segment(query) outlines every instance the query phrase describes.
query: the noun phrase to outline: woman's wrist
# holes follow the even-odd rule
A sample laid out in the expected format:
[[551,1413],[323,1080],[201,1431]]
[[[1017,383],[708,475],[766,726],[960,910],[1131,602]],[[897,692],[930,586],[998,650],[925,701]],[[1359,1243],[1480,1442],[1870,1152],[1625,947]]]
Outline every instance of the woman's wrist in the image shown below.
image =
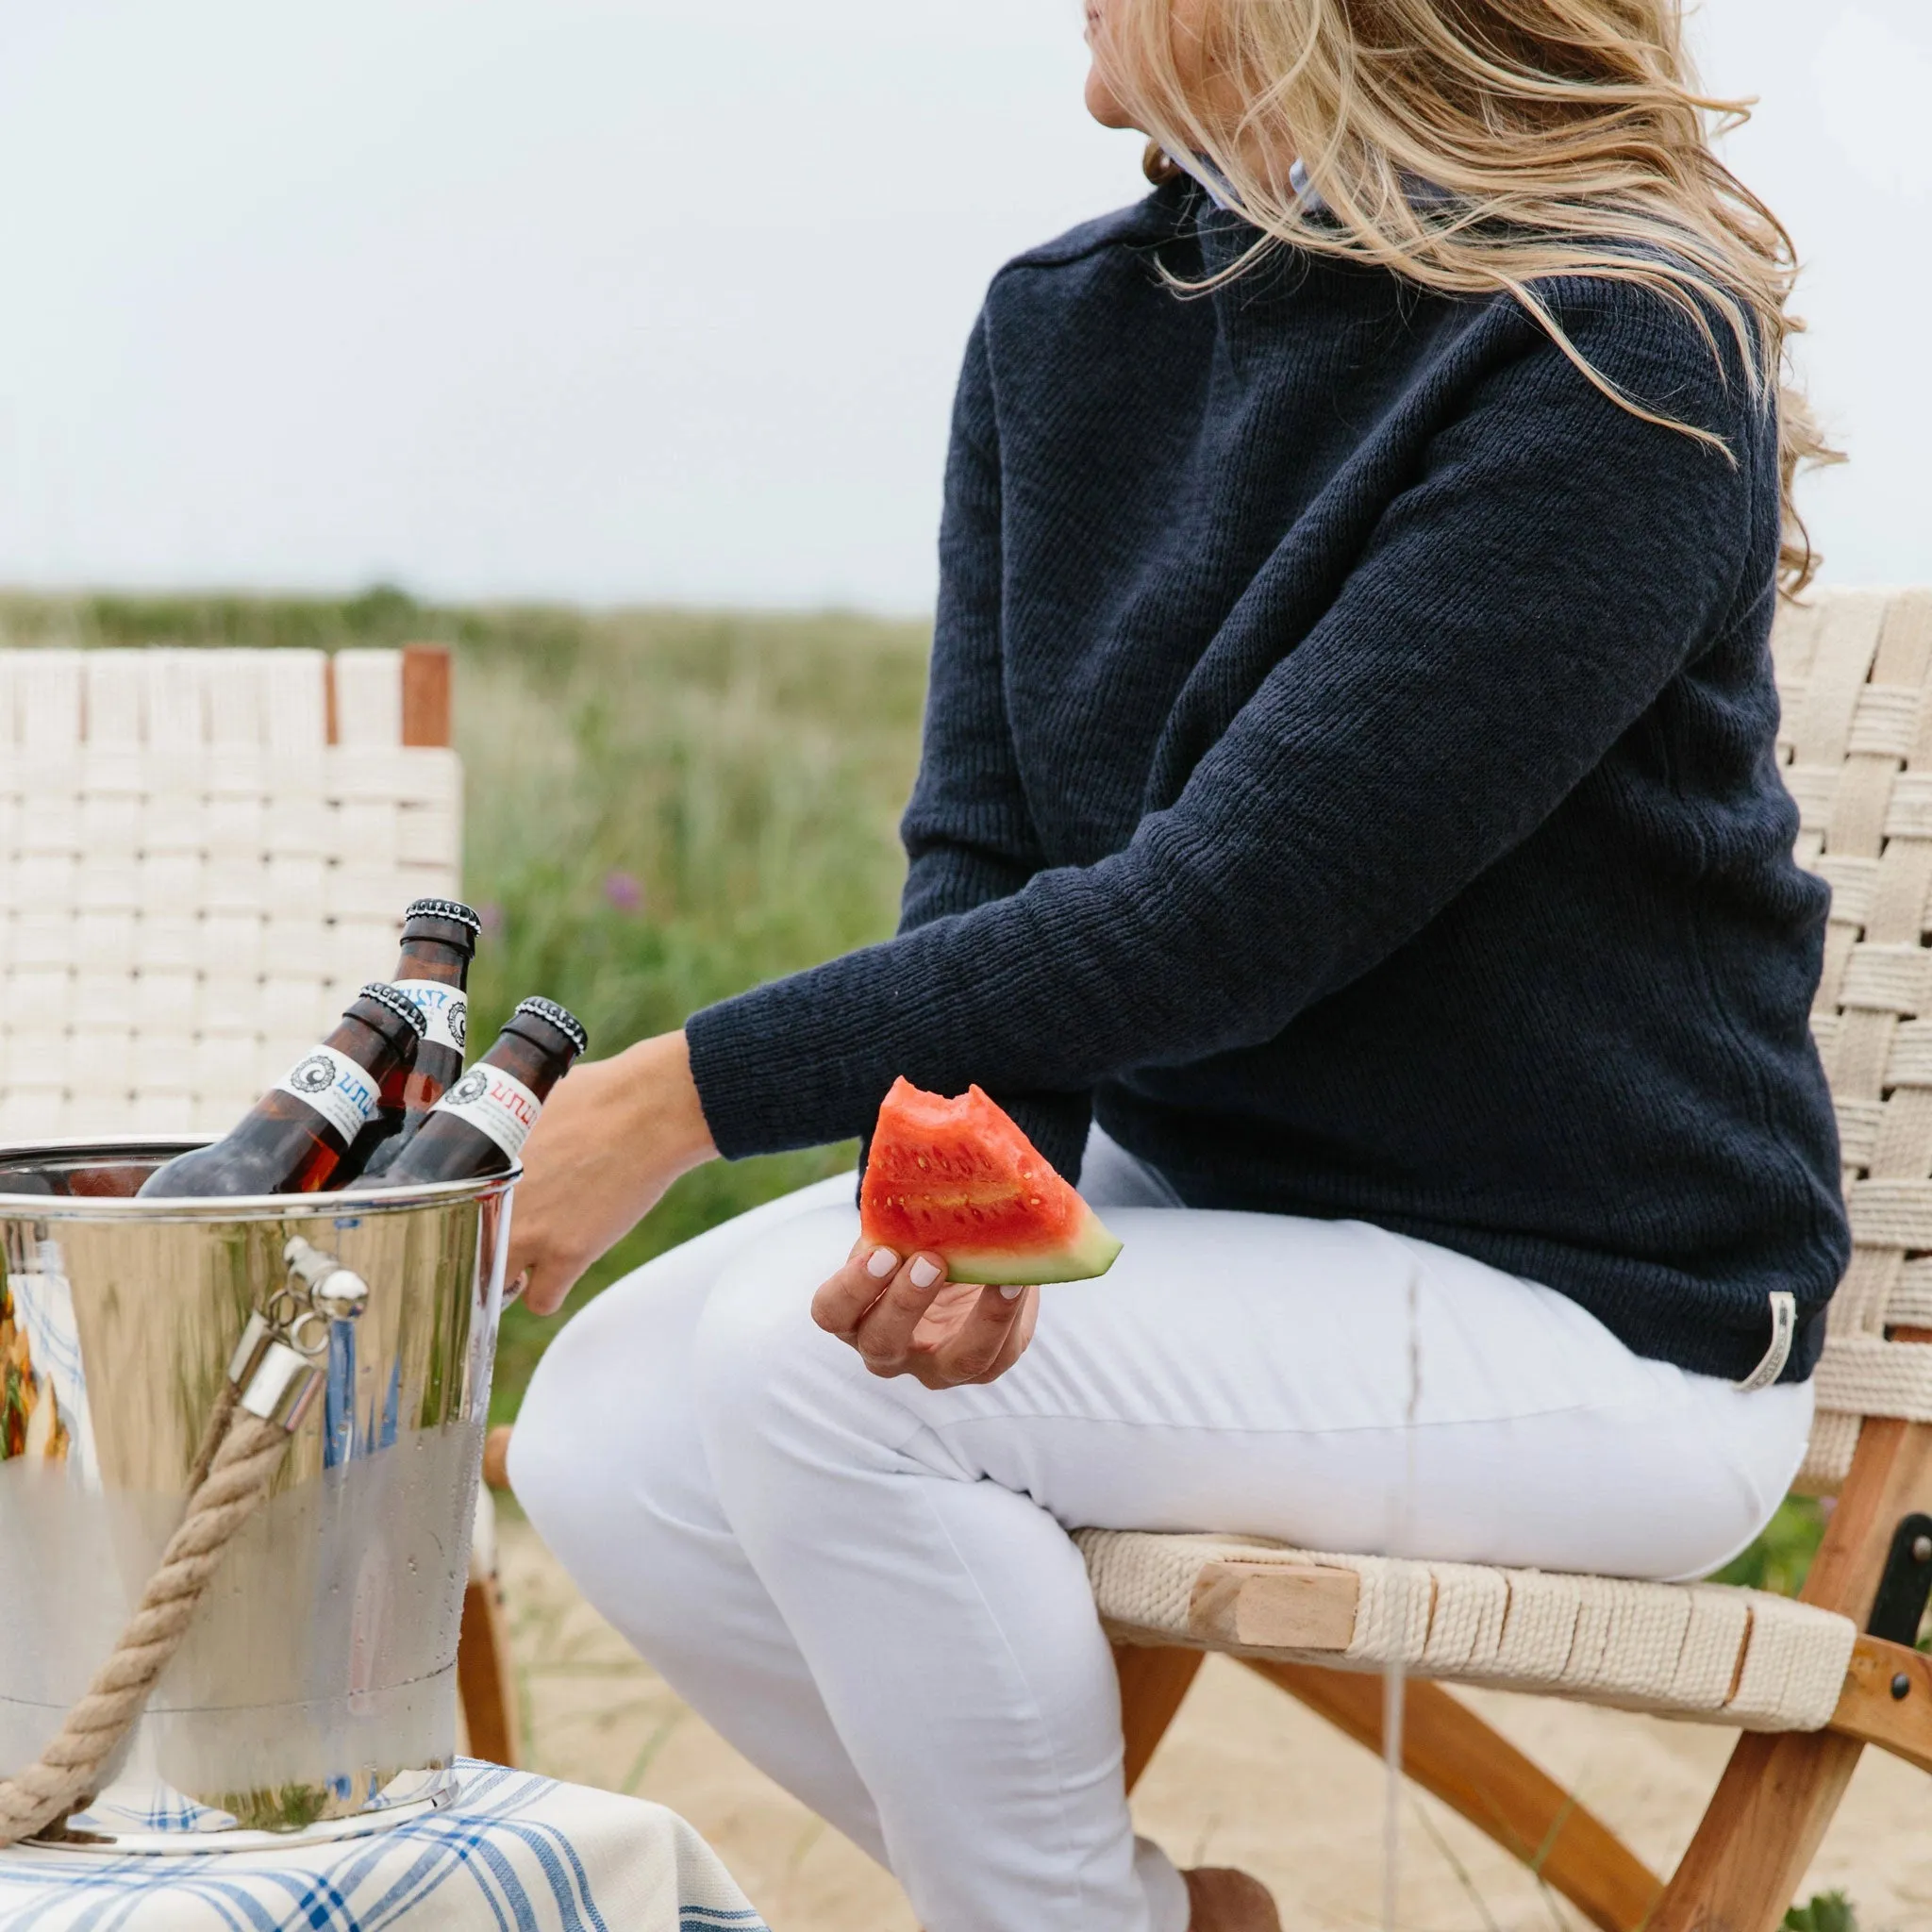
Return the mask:
[[617,1057],[625,1067],[627,1094],[634,1117],[630,1138],[648,1169],[669,1181],[718,1155],[691,1072],[685,1034],[680,1030],[640,1041]]
[[538,1314],[554,1313],[586,1268],[630,1230],[678,1176],[716,1154],[680,1032],[639,1042],[606,1060],[582,1061],[556,1087],[524,1151],[524,1168],[508,1263],[508,1277],[526,1279],[528,1306]]

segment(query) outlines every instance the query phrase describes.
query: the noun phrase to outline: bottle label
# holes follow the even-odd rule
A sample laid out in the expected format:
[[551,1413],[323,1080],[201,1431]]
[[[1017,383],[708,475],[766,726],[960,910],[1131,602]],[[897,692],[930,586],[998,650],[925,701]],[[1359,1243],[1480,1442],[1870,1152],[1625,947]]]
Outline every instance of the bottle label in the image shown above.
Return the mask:
[[277,1089],[291,1095],[316,1110],[345,1143],[352,1143],[362,1127],[375,1117],[378,1108],[379,1085],[367,1070],[350,1057],[326,1044],[320,1044],[302,1058],[277,1084]]
[[451,1113],[486,1134],[513,1160],[517,1158],[541,1109],[541,1101],[515,1076],[485,1061],[471,1069],[439,1100],[435,1111]]
[[441,982],[426,980],[399,980],[392,984],[419,1006],[427,1023],[426,1042],[453,1049],[460,1058],[465,1049],[467,1027],[467,998],[462,989]]

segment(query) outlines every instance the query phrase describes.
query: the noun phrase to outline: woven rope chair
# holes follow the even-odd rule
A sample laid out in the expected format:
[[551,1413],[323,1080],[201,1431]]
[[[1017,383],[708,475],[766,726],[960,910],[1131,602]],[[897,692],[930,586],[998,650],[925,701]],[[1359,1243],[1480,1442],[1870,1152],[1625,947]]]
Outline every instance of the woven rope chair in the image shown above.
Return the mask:
[[393,971],[401,908],[417,893],[451,893],[459,876],[460,771],[448,739],[448,657],[435,648],[402,651],[153,650],[0,650],[0,962],[10,994],[0,1008],[0,1136],[16,1141],[51,1135],[222,1132],[327,1027],[361,983]]
[[[301,1052],[328,1030],[360,984],[393,972],[403,908],[415,896],[456,894],[460,880],[461,769],[451,744],[451,660],[440,645],[389,650],[0,649],[0,1141],[225,1132]],[[514,1763],[515,1707],[494,1574],[493,1517],[486,1495],[479,1509],[458,1666],[475,1750]]]
[[[1227,1652],[1374,1750],[1382,1749],[1382,1670],[1399,1662],[1410,1675],[1402,1752],[1407,1774],[1525,1862],[1605,1932],[1768,1932],[1779,1923],[1869,1742],[1932,1772],[1932,1659],[1913,1647],[1932,1584],[1932,591],[1839,591],[1781,614],[1773,646],[1785,717],[1779,755],[1803,815],[1797,856],[1835,888],[1826,962],[1813,1021],[1840,1112],[1857,1254],[1832,1312],[1819,1384],[1820,1414],[1799,1487],[1840,1497],[1801,1601],[1709,1584],[1677,1585],[1305,1552],[1250,1539],[1083,1530],[1077,1537],[1120,1671],[1127,1787],[1141,1776],[1208,1651]],[[1445,1688],[1445,1680],[1507,1688],[1736,1727],[1742,1734],[1694,1840],[1668,1886],[1593,1816]],[[486,1454],[486,1476],[503,1485],[509,1430],[496,1430]]]
[[[1778,752],[1802,813],[1797,857],[1833,885],[1833,907],[1814,1026],[1839,1112],[1856,1255],[1833,1307],[1817,1384],[1820,1410],[1799,1488],[1840,1498],[1800,1602],[1714,1585],[1663,1585],[1474,1566],[1327,1556],[1238,1539],[1084,1531],[1079,1540],[1121,1673],[1128,1785],[1143,1771],[1208,1650],[1228,1652],[1366,1744],[1381,1748],[1381,1668],[1400,1662],[1411,1674],[1403,1754],[1407,1774],[1525,1862],[1606,1932],[1770,1932],[1786,1911],[1868,1743],[1932,1772],[1932,1659],[1914,1648],[1932,1581],[1932,591],[1829,592],[1779,617],[1773,648],[1785,717]],[[1606,1828],[1436,1680],[1510,1688],[1732,1726],[1743,1733],[1688,1852],[1666,1885]]]

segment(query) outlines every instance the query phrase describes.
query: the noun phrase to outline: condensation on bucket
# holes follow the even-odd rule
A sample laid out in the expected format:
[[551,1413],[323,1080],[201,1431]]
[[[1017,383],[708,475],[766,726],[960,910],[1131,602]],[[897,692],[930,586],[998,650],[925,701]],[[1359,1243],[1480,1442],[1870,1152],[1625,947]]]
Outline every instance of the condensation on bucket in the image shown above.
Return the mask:
[[396,1208],[321,1197],[153,1216],[131,1201],[49,1200],[38,1213],[6,1197],[13,1157],[0,1151],[0,1338],[10,1343],[12,1413],[0,1409],[0,1773],[32,1760],[109,1649],[184,1507],[188,1472],[237,1336],[263,1290],[283,1280],[282,1246],[292,1234],[330,1250],[371,1284],[369,1309],[332,1331],[325,1391],[305,1415],[266,1507],[239,1535],[93,1811],[209,1847],[225,1829],[298,1831],[434,1790],[454,1752],[456,1649],[501,1285],[507,1190],[425,1191]]

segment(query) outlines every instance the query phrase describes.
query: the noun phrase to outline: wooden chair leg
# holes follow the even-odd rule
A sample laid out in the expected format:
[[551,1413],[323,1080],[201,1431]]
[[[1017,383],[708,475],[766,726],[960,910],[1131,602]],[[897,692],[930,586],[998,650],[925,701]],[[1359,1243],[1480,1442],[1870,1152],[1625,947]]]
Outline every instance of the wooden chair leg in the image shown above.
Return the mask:
[[[1412,1678],[1406,1687],[1402,1759],[1406,1774],[1527,1865],[1604,1932],[1634,1932],[1645,1925],[1664,1886],[1606,1825],[1465,1705],[1437,1683]],[[1372,1751],[1383,1750],[1383,1684],[1381,1676],[1244,1657],[1246,1666],[1295,1697]]]
[[[474,1570],[465,1592],[458,1652],[458,1679],[473,1756],[513,1768],[517,1766],[521,1724],[513,1655],[509,1644],[499,1579],[493,1573],[485,1580]],[[482,1461],[482,1479],[489,1490],[508,1491],[507,1461],[512,1431],[507,1424],[487,1432]],[[447,653],[429,653],[441,658],[442,690],[447,698]],[[412,661],[406,652],[406,677]]]
[[1651,1932],[1767,1932],[1780,1924],[1837,1809],[1864,1747],[1857,1740],[1831,1734],[1748,1734],[1740,1738],[1711,1803],[1653,1919]]
[[482,1464],[482,1477],[485,1484],[492,1490],[508,1491],[510,1486],[507,1462],[514,1431],[512,1425],[505,1424],[491,1428],[486,1435]]
[[509,1767],[517,1766],[520,1716],[512,1657],[497,1582],[493,1576],[487,1581],[472,1580],[466,1587],[457,1660],[458,1693],[462,1702],[473,1756]]
[[[1466,1707],[1435,1684],[1414,1680],[1407,1688],[1404,1767],[1408,1775],[1527,1864],[1605,1932],[1636,1932],[1644,1923],[1663,1886],[1599,1821]],[[1115,1645],[1114,1656],[1121,1685],[1127,1790],[1132,1790],[1178,1709],[1204,1659],[1203,1653],[1181,1648]],[[1382,1678],[1255,1659],[1241,1661],[1374,1751],[1382,1748]]]
[[1113,1654],[1120,1685],[1124,1752],[1125,1789],[1131,1793],[1179,1708],[1205,1658],[1202,1652],[1183,1648],[1115,1644]]
[[449,746],[452,742],[452,680],[451,653],[445,644],[405,644],[402,653],[402,743],[407,746]]
[[[1779,1924],[1836,1812],[1864,1746],[1857,1740],[1836,1733],[1740,1737],[1702,1822],[1652,1921],[1651,1932],[1771,1932]],[[1905,1515],[1932,1507],[1932,1426],[1874,1418],[1864,1423],[1855,1460],[1803,1592],[1806,1600],[1840,1611],[1863,1625],[1871,1610],[1896,1522]]]

